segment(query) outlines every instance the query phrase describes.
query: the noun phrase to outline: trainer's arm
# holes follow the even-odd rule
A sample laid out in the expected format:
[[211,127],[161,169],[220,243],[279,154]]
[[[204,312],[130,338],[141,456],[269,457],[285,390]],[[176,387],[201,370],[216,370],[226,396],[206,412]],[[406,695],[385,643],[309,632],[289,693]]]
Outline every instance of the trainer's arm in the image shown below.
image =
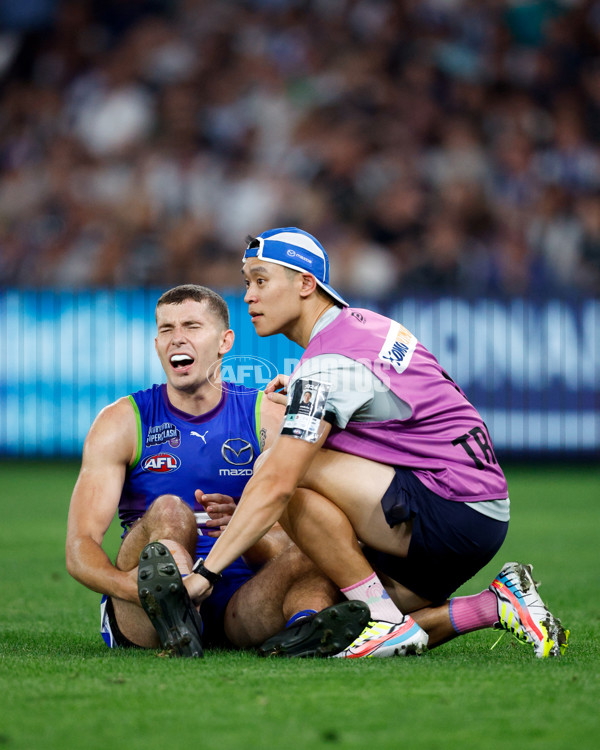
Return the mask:
[[[331,426],[324,422],[324,431],[319,441],[315,443],[279,435],[258,469],[246,486],[234,515],[205,560],[206,569],[219,573],[263,537],[281,516],[297,487],[329,433]],[[184,580],[192,599],[199,601],[210,587],[204,577],[192,574]]]
[[137,431],[133,409],[127,398],[118,401],[102,410],[91,427],[84,444],[81,469],[72,495],[68,517],[66,545],[66,567],[71,576],[92,590],[138,603],[137,584],[132,573],[118,570],[100,546],[117,510],[128,464],[134,459],[137,442]]
[[[234,500],[228,495],[216,493],[205,494],[200,490],[195,490],[196,501],[203,506],[211,518],[206,522],[206,526],[214,529],[207,532],[207,535],[217,538],[222,534],[223,529],[230,521],[236,508]],[[260,409],[260,419],[258,427],[260,452],[265,451],[271,446],[279,433],[285,412],[285,407],[278,403],[274,403],[265,396],[262,397]],[[258,558],[264,562],[283,549],[279,542],[275,547],[271,542],[268,547],[268,552],[261,553]]]

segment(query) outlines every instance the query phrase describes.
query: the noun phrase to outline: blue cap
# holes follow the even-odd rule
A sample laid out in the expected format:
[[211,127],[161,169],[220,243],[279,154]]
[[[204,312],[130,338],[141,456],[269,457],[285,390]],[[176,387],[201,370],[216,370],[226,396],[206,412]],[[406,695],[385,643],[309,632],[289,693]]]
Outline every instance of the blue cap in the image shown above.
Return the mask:
[[329,284],[329,262],[327,254],[323,247],[316,238],[304,231],[293,227],[286,227],[269,230],[251,239],[243,258],[244,262],[250,258],[255,257],[302,272],[307,272],[313,275],[318,285],[337,302],[346,308],[348,304]]

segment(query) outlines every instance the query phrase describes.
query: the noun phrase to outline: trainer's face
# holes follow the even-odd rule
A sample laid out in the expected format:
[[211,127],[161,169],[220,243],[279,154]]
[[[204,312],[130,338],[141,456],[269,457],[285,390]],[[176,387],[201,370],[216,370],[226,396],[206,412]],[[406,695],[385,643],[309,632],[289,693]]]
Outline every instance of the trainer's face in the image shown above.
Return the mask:
[[207,382],[219,377],[219,366],[222,356],[231,349],[233,342],[233,331],[224,328],[222,323],[215,314],[211,312],[206,303],[192,300],[187,300],[180,304],[169,304],[159,306],[156,311],[157,331],[155,346],[169,385],[178,390],[192,391]]
[[284,333],[295,322],[300,311],[297,280],[287,274],[285,268],[278,264],[270,263],[259,258],[250,258],[244,265],[242,271],[246,288],[244,300],[248,305],[249,313],[256,331],[260,337],[268,336],[278,333]]

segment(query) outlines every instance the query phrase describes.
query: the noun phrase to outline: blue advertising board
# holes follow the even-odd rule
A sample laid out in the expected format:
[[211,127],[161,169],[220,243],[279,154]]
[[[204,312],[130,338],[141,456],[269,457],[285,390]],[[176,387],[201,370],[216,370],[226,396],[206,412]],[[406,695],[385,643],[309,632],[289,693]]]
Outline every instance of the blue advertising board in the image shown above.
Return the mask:
[[[433,300],[405,299],[391,306],[365,305],[398,319],[428,347],[482,413],[500,453],[518,455],[562,454],[572,456],[592,454],[600,450],[600,403],[598,387],[600,372],[600,301],[591,299],[572,302],[555,299],[543,301],[442,298]],[[84,291],[0,291],[0,456],[78,456],[90,424],[101,408],[121,396],[165,379],[154,350],[154,306],[160,290]],[[236,333],[236,344],[223,363],[224,378],[263,388],[276,371],[291,373],[302,351],[282,336],[260,339],[254,331],[240,294],[227,294],[232,326]]]

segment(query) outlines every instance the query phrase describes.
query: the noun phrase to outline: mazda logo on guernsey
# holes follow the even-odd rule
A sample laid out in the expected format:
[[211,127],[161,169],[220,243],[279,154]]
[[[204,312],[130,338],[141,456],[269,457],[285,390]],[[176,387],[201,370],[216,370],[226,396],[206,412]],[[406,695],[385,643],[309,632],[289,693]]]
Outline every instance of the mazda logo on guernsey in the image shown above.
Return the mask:
[[219,369],[211,365],[209,372],[215,373],[209,377],[209,381],[215,387],[227,388],[228,384],[242,385],[248,388],[248,395],[252,395],[265,388],[268,383],[275,378],[278,373],[277,367],[268,360],[258,356],[250,355],[228,355],[221,360],[220,377],[218,377]]
[[228,464],[239,466],[243,466],[251,463],[254,457],[254,450],[251,444],[247,440],[240,438],[230,438],[223,443],[221,451],[223,457]]
[[178,457],[168,453],[160,453],[153,456],[149,456],[143,461],[142,468],[145,471],[156,473],[169,473],[177,470],[181,466],[181,461]]

